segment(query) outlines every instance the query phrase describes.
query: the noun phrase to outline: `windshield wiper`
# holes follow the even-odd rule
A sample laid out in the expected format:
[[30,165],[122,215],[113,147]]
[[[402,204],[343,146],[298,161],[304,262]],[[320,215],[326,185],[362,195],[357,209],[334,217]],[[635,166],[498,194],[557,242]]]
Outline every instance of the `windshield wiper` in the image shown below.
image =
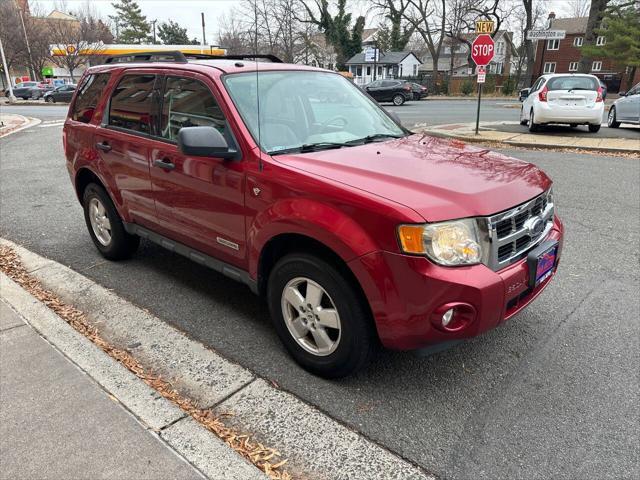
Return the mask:
[[294,152],[301,153],[306,153],[329,149],[335,149],[345,147],[350,147],[355,146],[350,142],[346,143],[332,142],[319,142],[315,143],[304,144],[300,146],[279,150],[269,152],[270,155],[276,155]]
[[349,141],[349,143],[361,143],[365,144],[374,142],[378,140],[390,138],[394,138],[395,139],[403,137],[407,135],[399,135],[391,134],[380,133],[376,134],[369,135],[360,139]]

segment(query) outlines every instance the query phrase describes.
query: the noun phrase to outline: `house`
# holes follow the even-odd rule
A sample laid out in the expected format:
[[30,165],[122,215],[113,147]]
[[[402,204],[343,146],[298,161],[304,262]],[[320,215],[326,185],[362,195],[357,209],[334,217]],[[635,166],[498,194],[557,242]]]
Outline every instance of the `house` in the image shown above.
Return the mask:
[[[355,83],[359,85],[364,85],[376,79],[392,78],[415,77],[418,75],[418,69],[422,62],[414,53],[410,51],[394,52],[390,51],[385,53],[380,52],[376,63],[365,61],[365,52],[356,54],[345,63],[349,72],[353,75]],[[378,70],[374,73],[374,67]]]
[[[551,12],[548,17],[548,29],[565,31],[565,38],[537,42],[534,69],[534,76],[539,76],[546,73],[578,73],[581,54],[580,48],[584,42],[588,17],[556,18],[555,13]],[[623,71],[610,59],[601,57],[593,58],[590,67],[590,72],[606,82],[610,91],[618,91]],[[595,40],[597,45],[603,45],[606,41],[606,37],[599,37]]]
[[[438,59],[438,73],[450,73],[454,76],[467,76],[472,74],[475,66],[476,65],[470,64],[469,51],[469,46],[465,41],[472,43],[477,35],[474,33],[465,33],[461,35],[464,41],[448,37],[444,40],[440,55]],[[488,73],[504,75],[509,75],[517,61],[517,50],[513,42],[513,33],[509,31],[499,30],[493,37],[495,43],[494,58],[488,66]],[[429,75],[433,70],[433,59],[429,53],[423,58],[424,62],[419,70]]]

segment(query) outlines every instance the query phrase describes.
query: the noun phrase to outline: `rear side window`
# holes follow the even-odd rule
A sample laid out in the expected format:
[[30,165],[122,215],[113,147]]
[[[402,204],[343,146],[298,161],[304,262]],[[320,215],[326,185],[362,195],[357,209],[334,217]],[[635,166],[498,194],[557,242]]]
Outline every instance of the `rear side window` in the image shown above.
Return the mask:
[[555,77],[550,79],[547,83],[548,90],[597,90],[599,87],[599,81],[591,77],[577,76],[568,76],[564,77]]
[[109,73],[96,74],[88,75],[78,87],[78,91],[71,115],[72,119],[84,123],[89,123],[92,118],[98,102],[105,87],[109,79]]
[[198,80],[182,77],[167,77],[163,103],[161,125],[161,136],[175,142],[179,130],[184,127],[199,126],[210,126],[215,128],[224,135],[226,126],[226,120],[219,106],[209,88]]
[[155,79],[155,75],[126,75],[120,81],[111,96],[109,114],[109,120],[108,124],[112,126],[147,134],[151,133],[152,117],[151,113],[153,90]]

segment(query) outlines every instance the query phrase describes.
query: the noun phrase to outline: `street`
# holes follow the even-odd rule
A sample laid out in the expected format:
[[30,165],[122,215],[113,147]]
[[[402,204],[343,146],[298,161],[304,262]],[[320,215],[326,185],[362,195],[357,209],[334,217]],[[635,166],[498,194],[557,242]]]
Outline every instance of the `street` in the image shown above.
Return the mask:
[[[272,328],[266,306],[244,286],[144,240],[133,260],[115,263],[104,260],[92,245],[66,170],[61,139],[61,125],[52,121],[64,119],[67,106],[3,107],[3,112],[33,116],[52,123],[29,128],[0,140],[0,203],[2,207],[1,236],[68,266],[168,322],[233,361],[237,362],[438,477],[450,479],[493,478],[629,478],[640,475],[637,459],[640,384],[638,374],[639,303],[640,165],[636,159],[549,151],[506,150],[502,152],[537,164],[553,179],[559,214],[565,223],[566,237],[562,262],[554,283],[527,309],[497,329],[435,356],[385,351],[366,371],[341,381],[324,381],[299,368],[286,354]],[[432,100],[392,108],[409,127],[421,123],[472,122],[475,117],[476,99],[454,101]],[[503,107],[504,101],[485,101],[481,119],[518,121],[519,109]]]

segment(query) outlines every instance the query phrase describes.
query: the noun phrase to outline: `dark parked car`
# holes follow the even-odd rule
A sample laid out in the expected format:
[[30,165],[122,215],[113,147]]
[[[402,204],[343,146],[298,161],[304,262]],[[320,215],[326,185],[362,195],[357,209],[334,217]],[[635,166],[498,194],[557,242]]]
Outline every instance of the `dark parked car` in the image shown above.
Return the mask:
[[70,102],[73,96],[73,94],[76,88],[76,84],[68,84],[57,87],[53,90],[45,93],[44,96],[44,100],[49,103],[64,102]]
[[[16,85],[13,89],[13,95],[18,98],[25,100],[32,98],[35,94],[37,99],[39,96],[38,82],[34,81],[27,81],[16,84]],[[9,95],[9,91],[7,88],[5,91],[5,96],[8,97]]]
[[412,90],[413,94],[413,100],[420,100],[427,97],[428,93],[428,90],[426,86],[421,85],[417,83],[411,83]]
[[369,95],[379,102],[391,102],[395,105],[399,106],[405,103],[405,101],[413,99],[413,94],[412,87],[410,83],[402,80],[385,79],[381,80],[377,80],[366,85],[364,89]]

